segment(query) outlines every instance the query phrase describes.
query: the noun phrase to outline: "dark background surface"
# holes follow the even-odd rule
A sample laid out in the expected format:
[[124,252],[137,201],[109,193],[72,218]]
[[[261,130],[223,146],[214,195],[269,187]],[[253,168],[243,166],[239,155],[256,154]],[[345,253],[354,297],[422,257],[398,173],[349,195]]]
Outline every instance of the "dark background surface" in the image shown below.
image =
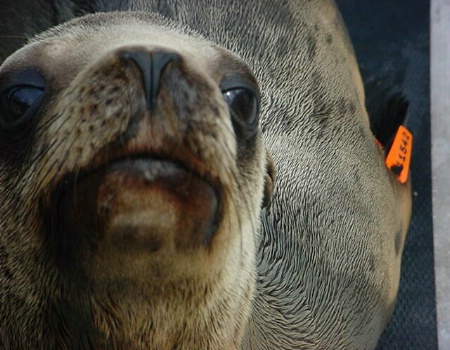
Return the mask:
[[429,28],[429,1],[423,0],[417,1],[405,0],[385,1],[363,0],[359,1],[349,0],[336,0],[348,28],[361,69],[382,80],[387,78],[399,85],[409,102],[408,120],[407,125],[413,133],[415,138],[412,162],[413,190],[415,194],[412,220],[405,246],[399,294],[395,311],[390,323],[380,340],[377,350],[408,349],[432,350],[437,348],[437,335],[433,245],[431,181],[430,115],[429,54],[430,33]]

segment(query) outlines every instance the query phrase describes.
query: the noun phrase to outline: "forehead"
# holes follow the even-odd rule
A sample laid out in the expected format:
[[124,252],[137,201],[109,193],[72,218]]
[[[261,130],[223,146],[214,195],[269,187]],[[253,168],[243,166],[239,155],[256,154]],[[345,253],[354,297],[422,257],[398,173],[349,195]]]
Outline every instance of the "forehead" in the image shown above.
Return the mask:
[[214,55],[212,44],[194,32],[184,27],[177,25],[154,14],[136,13],[111,13],[109,14],[98,14],[87,16],[51,30],[36,38],[36,42],[45,42],[52,45],[57,54],[59,49],[65,54],[71,50],[78,49],[80,54],[91,55],[97,53],[101,55],[103,51],[109,51],[127,45],[161,46],[182,51],[186,53],[194,54],[200,50],[205,56]]
[[106,13],[86,16],[50,30],[38,36],[28,45],[7,59],[2,67],[2,71],[21,69],[22,66],[36,66],[45,73],[57,74],[63,71],[66,76],[72,71],[78,71],[91,62],[96,61],[107,53],[125,47],[141,46],[150,49],[166,49],[180,53],[184,57],[206,68],[216,64],[225,59],[231,65],[242,65],[238,57],[227,51],[216,46],[191,30],[168,21],[154,14],[140,13]]

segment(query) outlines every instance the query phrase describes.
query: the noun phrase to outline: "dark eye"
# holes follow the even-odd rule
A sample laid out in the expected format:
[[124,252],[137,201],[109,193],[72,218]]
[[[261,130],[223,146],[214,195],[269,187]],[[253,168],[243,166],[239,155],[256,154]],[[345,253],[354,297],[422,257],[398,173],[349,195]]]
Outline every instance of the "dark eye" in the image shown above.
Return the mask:
[[1,93],[0,98],[0,124],[6,129],[11,129],[24,123],[35,113],[40,104],[41,98],[43,94],[43,88],[30,85],[17,85],[9,88]]
[[242,127],[247,128],[252,135],[255,129],[256,129],[259,106],[258,100],[254,93],[250,89],[244,88],[235,88],[223,92],[224,100],[228,104],[233,121]]

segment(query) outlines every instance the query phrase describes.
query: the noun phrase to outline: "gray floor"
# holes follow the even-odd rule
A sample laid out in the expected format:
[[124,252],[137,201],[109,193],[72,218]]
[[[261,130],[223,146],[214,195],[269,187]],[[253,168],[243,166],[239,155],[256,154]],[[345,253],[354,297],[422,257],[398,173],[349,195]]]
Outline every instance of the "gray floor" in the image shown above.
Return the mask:
[[431,103],[432,153],[433,208],[435,256],[436,291],[437,303],[439,349],[444,350],[450,349],[450,222],[450,0],[433,0],[431,10]]

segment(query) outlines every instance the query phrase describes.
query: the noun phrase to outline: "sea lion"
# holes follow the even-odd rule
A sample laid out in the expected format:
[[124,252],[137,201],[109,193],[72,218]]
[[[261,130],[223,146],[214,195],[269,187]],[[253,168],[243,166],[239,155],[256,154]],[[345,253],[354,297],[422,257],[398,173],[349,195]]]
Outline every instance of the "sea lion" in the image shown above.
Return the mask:
[[[401,256],[411,210],[410,181],[402,185],[384,163],[385,152],[375,141],[364,104],[364,91],[353,50],[338,11],[331,1],[142,1],[80,2],[85,12],[95,12],[48,30],[9,57],[0,67],[0,318],[0,338],[5,349],[372,349],[392,313],[398,287]],[[64,1],[54,4],[54,11],[70,8],[76,14],[77,4]]]

